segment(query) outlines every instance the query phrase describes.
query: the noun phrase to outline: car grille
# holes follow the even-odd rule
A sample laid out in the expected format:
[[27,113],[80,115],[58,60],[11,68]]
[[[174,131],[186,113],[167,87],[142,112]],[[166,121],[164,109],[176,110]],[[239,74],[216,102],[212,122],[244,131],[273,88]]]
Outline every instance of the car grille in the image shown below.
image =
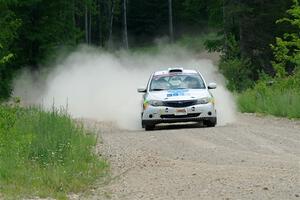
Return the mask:
[[175,115],[173,114],[161,115],[162,120],[163,119],[172,119],[185,118],[189,118],[196,117],[200,116],[201,113],[190,113],[192,114],[182,115]]
[[197,104],[197,101],[195,100],[191,100],[193,101],[166,101],[164,102],[164,106],[171,107],[177,107],[175,108],[182,107],[187,107],[192,106]]

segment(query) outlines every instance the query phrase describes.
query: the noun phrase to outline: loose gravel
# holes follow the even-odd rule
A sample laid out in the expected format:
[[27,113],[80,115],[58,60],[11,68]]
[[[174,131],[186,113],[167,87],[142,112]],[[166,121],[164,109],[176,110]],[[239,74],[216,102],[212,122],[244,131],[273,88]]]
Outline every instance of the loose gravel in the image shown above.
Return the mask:
[[107,183],[98,183],[87,193],[76,195],[71,199],[110,199],[115,200],[156,199],[167,200],[232,199],[300,199],[300,122],[270,117],[256,116],[249,114],[239,114],[239,119],[234,124],[212,128],[202,128],[190,126],[174,125],[166,127],[161,127],[154,131],[148,132],[141,130],[130,131],[116,128],[113,124],[105,123],[96,123],[102,140],[98,145],[97,152],[107,158],[111,164],[111,176]]

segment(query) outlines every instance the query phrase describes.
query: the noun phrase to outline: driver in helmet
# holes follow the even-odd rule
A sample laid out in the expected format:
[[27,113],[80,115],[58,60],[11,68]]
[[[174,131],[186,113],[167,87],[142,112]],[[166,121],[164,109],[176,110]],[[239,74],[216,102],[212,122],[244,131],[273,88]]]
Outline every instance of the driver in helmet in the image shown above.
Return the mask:
[[190,76],[186,77],[184,81],[187,87],[187,88],[192,89],[198,89],[200,88],[200,84],[198,79],[194,77]]

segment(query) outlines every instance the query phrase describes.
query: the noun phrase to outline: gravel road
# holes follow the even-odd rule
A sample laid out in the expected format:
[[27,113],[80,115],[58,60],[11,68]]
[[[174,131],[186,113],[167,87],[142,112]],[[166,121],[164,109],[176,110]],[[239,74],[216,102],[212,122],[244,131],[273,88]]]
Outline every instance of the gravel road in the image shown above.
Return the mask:
[[237,122],[229,125],[212,128],[203,128],[188,126],[172,126],[151,132],[119,130],[108,124],[98,124],[101,131],[99,133],[103,139],[97,150],[103,154],[111,162],[112,174],[111,181],[105,186],[98,184],[86,194],[76,197],[80,199],[111,199],[115,200],[156,199],[166,200],[185,199],[189,200],[208,199],[300,199],[300,122],[270,117],[261,117],[248,114],[239,114]]

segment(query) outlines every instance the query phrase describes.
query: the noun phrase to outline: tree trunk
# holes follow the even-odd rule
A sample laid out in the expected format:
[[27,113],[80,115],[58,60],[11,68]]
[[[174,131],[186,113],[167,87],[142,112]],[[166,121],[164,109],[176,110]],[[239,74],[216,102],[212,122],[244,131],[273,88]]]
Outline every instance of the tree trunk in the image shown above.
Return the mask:
[[77,41],[76,40],[75,33],[74,35],[76,28],[77,25],[76,20],[76,4],[75,0],[72,1],[71,12],[71,16],[70,16],[71,18],[71,22],[73,27],[71,28],[73,29],[72,32],[72,37],[73,37],[72,39],[72,43],[75,45]]
[[91,10],[89,10],[89,31],[87,32],[89,32],[88,36],[89,36],[88,40],[90,45],[91,43],[92,45],[92,17]]
[[88,9],[86,4],[85,7],[85,40],[88,45],[89,42],[88,27]]
[[114,0],[111,0],[110,11],[110,19],[109,28],[109,32],[108,47],[111,48],[112,48],[112,42],[113,44],[112,38],[113,28],[114,12]]
[[174,39],[174,32],[173,19],[173,15],[172,4],[172,0],[169,0],[169,30],[170,42],[173,43]]
[[223,0],[223,21],[224,37],[224,51],[227,52],[228,48],[227,39],[228,41],[228,16],[227,12],[228,0]]
[[103,45],[102,40],[103,42],[102,36],[103,38],[102,33],[102,0],[100,0],[98,1],[99,5],[99,17],[98,21],[99,25],[98,23],[99,31],[99,46],[102,47]]
[[127,24],[127,0],[123,0],[123,24],[124,22],[123,38],[124,48],[127,49],[129,48],[128,43],[128,39]]
[[240,48],[241,56],[242,58],[247,56],[246,48],[245,45],[245,41],[246,43],[244,36],[245,32],[244,31],[244,24],[245,22],[244,17],[241,13],[241,16],[239,18],[239,28]]
[[75,0],[73,0],[72,5],[72,23],[74,28],[76,28],[76,5]]

